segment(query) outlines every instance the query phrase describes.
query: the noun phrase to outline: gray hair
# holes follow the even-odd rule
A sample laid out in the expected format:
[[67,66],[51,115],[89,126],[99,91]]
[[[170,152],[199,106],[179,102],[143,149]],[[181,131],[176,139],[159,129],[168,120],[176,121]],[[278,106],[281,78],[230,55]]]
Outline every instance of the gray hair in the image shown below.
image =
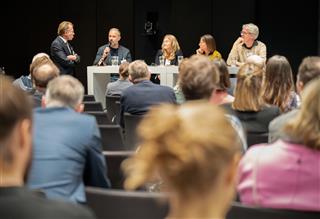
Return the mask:
[[77,79],[69,75],[64,75],[51,80],[48,84],[45,97],[46,97],[47,106],[50,107],[70,107],[74,109],[81,103],[83,98],[84,92],[84,88],[80,81]]
[[148,77],[149,73],[148,67],[146,63],[144,61],[140,60],[137,60],[129,64],[129,70],[128,68],[129,74],[130,76],[132,81],[137,82],[144,79]]
[[252,23],[247,23],[249,24],[245,24],[241,27],[244,29],[244,28],[247,29],[250,34],[255,38],[253,39],[257,39],[259,35],[259,29],[256,25]]

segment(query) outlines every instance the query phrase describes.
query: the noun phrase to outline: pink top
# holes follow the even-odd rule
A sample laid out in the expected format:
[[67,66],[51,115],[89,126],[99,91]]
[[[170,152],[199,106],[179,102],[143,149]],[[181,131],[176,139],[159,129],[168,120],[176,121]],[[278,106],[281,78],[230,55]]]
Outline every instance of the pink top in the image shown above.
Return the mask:
[[242,159],[239,166],[239,182],[237,188],[242,203],[257,206],[271,208],[292,209],[301,210],[320,211],[320,151],[310,149],[302,145],[294,144],[279,140],[270,145],[262,144],[251,147],[246,153]]

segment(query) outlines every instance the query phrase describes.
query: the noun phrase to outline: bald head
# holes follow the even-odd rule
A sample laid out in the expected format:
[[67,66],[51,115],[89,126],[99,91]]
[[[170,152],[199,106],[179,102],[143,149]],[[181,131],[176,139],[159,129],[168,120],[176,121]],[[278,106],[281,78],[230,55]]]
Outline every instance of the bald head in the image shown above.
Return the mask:
[[33,76],[34,82],[37,88],[46,88],[49,81],[58,76],[59,76],[59,70],[54,64],[49,62],[38,66],[33,70]]

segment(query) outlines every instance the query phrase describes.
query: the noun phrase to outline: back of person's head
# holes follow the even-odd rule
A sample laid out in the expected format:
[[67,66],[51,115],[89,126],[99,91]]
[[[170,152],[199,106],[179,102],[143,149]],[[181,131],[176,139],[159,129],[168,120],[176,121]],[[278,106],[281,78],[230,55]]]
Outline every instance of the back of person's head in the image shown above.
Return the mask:
[[[18,167],[23,169],[9,171],[19,171],[19,173],[26,171],[27,164],[31,155],[31,135],[32,103],[27,94],[20,89],[12,85],[12,81],[7,77],[3,75],[0,75],[0,146],[0,185],[1,185],[7,181],[3,174],[7,174],[8,168],[12,168],[14,162],[18,161],[21,166]],[[24,154],[19,154],[25,145],[29,147]],[[18,173],[17,172],[11,172],[10,174]]]
[[184,95],[187,100],[191,100],[208,99],[211,97],[212,93],[217,87],[219,80],[219,71],[215,65],[206,57],[197,55],[193,55],[193,56],[185,61],[179,73],[179,84]]
[[234,95],[235,98],[232,104],[232,108],[236,110],[243,111],[259,111],[262,107],[264,105],[261,96],[261,90],[263,74],[263,70],[259,66],[252,64],[244,64],[239,70],[237,76],[237,82]]
[[265,62],[266,60],[260,56],[258,55],[253,54],[255,55],[251,55],[246,59],[245,63],[258,65],[259,67],[264,68],[265,68]]
[[129,64],[129,70],[128,68],[130,79],[133,83],[136,83],[142,80],[149,79],[149,75],[150,76],[147,64],[143,61],[141,60],[137,60]]
[[265,102],[269,104],[278,106],[283,112],[286,107],[288,98],[290,97],[290,94],[294,87],[292,72],[291,66],[285,56],[275,55],[270,58],[267,63],[262,91],[262,96]]
[[37,59],[31,64],[30,69],[31,71],[32,69],[32,78],[34,85],[38,88],[36,89],[40,88],[44,89],[46,88],[49,81],[58,76],[59,76],[60,72],[58,68],[56,66],[51,60],[44,56]]
[[229,74],[228,68],[224,60],[222,59],[217,59],[213,61],[213,64],[218,68],[219,72],[220,78],[219,77],[218,89],[223,91],[227,91],[227,89],[231,87],[231,84]]
[[216,44],[215,40],[213,36],[209,34],[206,34],[202,36],[201,37],[200,39],[206,44],[209,51],[210,52],[214,52],[216,49]]
[[241,27],[247,30],[254,38],[255,39],[257,39],[259,35],[259,29],[257,25],[256,27],[256,25],[252,23],[247,23],[249,24],[245,24]]
[[308,82],[320,76],[320,57],[318,56],[308,56],[310,57],[305,57],[299,67],[298,73],[297,76],[297,82],[300,83],[298,82],[302,83],[302,87],[303,86],[307,85]]
[[134,189],[139,187],[149,180],[155,175],[159,174],[164,183],[168,188],[170,192],[173,192],[181,202],[186,198],[190,201],[190,198],[204,195],[217,188],[221,179],[229,165],[234,162],[234,158],[239,152],[239,146],[237,143],[237,135],[231,125],[227,120],[222,109],[207,102],[198,101],[194,101],[180,106],[166,104],[155,107],[149,112],[141,123],[138,128],[138,133],[141,139],[141,148],[135,156],[124,163],[123,167],[128,176],[124,185],[126,189]]
[[319,77],[310,82],[302,92],[302,101],[301,108],[298,113],[296,117],[291,120],[284,128],[285,133],[288,135],[291,141],[302,144],[308,147],[313,149],[320,150],[320,89],[320,79]]
[[76,109],[81,105],[84,93],[84,88],[80,81],[77,79],[71,76],[67,75],[62,75],[50,81],[48,84],[45,96],[46,107],[69,107],[73,109]]
[[124,62],[120,64],[119,68],[119,72],[120,76],[124,79],[127,79],[129,75],[129,69],[128,71],[129,67],[129,62]]

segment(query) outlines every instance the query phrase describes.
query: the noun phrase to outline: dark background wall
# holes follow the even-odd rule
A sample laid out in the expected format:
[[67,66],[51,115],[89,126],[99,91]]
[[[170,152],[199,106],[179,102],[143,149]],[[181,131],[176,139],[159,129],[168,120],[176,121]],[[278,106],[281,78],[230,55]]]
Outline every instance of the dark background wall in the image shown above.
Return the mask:
[[[116,2],[109,0],[80,0],[30,1],[7,0],[1,3],[0,23],[1,27],[0,67],[3,66],[8,74],[18,77],[23,74],[28,74],[28,68],[32,58],[37,52],[45,52],[49,53],[51,41],[55,38],[58,24],[65,19],[73,22],[75,26],[76,37],[71,43],[77,53],[81,55],[81,63],[76,70],[76,76],[86,85],[86,66],[91,65],[98,47],[107,42],[107,30],[112,27],[118,27],[122,33],[121,43],[130,49],[135,59],[143,59],[149,64],[153,63],[156,50],[160,48],[163,36],[167,33],[173,33],[177,38],[186,57],[192,55],[197,48],[200,36],[207,33],[212,34],[216,39],[218,49],[226,59],[234,41],[239,35],[242,24],[252,22],[258,25],[261,33],[259,39],[266,43],[269,57],[275,54],[285,55],[290,61],[295,72],[303,57],[310,55],[317,55],[319,46],[319,0],[312,0],[301,2],[293,2],[274,0],[263,1],[255,0],[237,1],[227,0],[223,1],[211,0],[186,1],[182,0],[124,0]],[[144,30],[144,24],[148,20],[157,24],[157,35],[147,35]]]

